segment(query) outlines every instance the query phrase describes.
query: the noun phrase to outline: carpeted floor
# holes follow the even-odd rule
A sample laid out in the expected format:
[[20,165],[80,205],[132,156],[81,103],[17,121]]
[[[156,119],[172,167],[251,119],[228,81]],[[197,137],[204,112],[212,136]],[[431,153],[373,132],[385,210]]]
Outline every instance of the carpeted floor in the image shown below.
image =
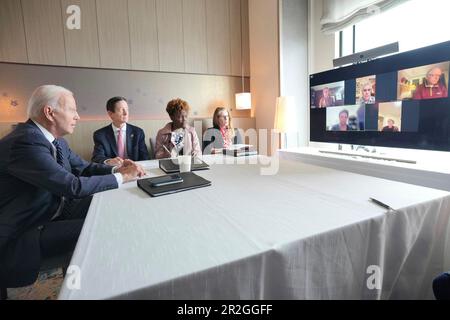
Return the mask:
[[56,300],[58,296],[64,278],[63,276],[62,269],[53,269],[39,274],[38,278],[34,284],[26,287],[18,288],[8,288],[8,299],[13,300]]

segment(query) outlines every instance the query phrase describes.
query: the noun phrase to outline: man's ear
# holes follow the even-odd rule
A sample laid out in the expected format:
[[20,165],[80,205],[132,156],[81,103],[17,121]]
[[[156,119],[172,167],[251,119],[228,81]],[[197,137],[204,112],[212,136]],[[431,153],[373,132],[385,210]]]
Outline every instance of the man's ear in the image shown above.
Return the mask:
[[111,117],[113,113],[114,112],[112,112],[108,110],[107,112],[109,117]]
[[47,105],[43,107],[43,109],[45,117],[49,120],[49,121],[54,122],[54,117],[53,108],[51,106]]

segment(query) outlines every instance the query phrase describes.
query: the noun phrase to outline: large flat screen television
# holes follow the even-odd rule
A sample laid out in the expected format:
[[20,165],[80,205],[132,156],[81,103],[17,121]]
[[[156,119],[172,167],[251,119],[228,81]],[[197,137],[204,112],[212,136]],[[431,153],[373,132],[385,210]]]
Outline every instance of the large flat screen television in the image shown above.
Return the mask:
[[344,67],[310,75],[310,141],[319,142],[433,150],[450,151],[450,100],[448,92],[450,61],[450,41],[390,56],[359,64]]

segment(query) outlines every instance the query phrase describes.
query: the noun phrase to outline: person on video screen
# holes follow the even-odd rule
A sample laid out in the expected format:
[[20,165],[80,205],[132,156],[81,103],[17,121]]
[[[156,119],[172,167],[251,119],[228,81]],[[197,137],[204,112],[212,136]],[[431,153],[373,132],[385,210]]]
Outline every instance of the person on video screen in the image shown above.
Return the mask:
[[330,96],[330,91],[328,87],[325,87],[323,90],[323,94],[319,102],[319,108],[322,108],[332,106],[334,105],[334,102],[333,97]]
[[331,131],[351,131],[356,129],[348,125],[349,116],[349,112],[345,109],[339,113],[339,123],[332,126]]
[[393,124],[395,124],[395,123],[393,119],[388,119],[387,123],[389,124],[381,129],[383,130],[381,131],[386,132],[399,132],[399,128]]
[[361,92],[362,94],[360,99],[359,100],[359,104],[374,104],[375,102],[375,98],[376,97],[372,96],[372,90],[373,92],[372,85],[369,83],[365,83],[362,88]]
[[427,73],[426,77],[423,82],[423,83],[418,86],[413,95],[413,99],[425,99],[444,98],[448,97],[448,91],[445,83],[445,79],[444,75],[442,71],[439,67],[432,67]]

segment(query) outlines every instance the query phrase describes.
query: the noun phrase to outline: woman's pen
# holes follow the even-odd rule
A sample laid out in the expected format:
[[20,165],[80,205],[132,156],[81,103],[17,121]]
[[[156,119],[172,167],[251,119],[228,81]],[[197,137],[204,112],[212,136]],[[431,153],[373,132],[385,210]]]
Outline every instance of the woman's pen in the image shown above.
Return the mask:
[[170,157],[172,157],[172,155],[171,151],[169,151],[165,145],[162,145],[167,152],[169,153]]

